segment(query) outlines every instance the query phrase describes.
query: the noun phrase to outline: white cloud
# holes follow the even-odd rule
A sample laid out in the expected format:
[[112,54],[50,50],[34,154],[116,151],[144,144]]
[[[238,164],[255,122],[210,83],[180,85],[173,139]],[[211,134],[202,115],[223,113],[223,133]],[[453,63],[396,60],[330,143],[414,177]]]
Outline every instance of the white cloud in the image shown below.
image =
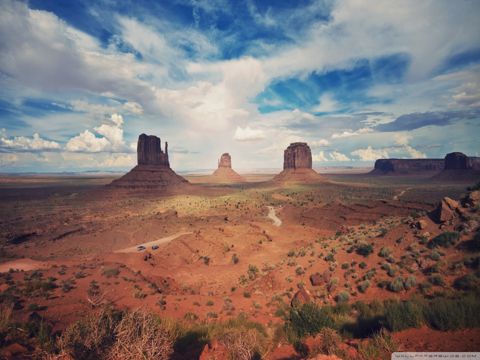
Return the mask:
[[311,109],[312,112],[331,112],[335,111],[339,109],[339,105],[335,99],[334,99],[333,95],[329,93],[326,93],[321,96],[319,100],[319,104]]
[[330,142],[326,139],[321,139],[313,141],[312,141],[308,143],[310,147],[324,147],[330,145]]
[[313,155],[312,157],[312,161],[315,162],[325,162],[329,161],[327,157],[325,156],[325,152],[323,151],[319,151],[319,152]]
[[344,154],[337,151],[334,151],[330,153],[330,158],[334,161],[342,162],[345,161],[350,161],[351,159]]
[[373,149],[370,145],[366,148],[362,149],[358,149],[351,152],[351,155],[358,157],[361,161],[374,161],[381,158],[388,158],[389,156],[388,151],[385,149]]
[[99,164],[100,166],[109,168],[122,167],[120,168],[133,167],[136,163],[136,155],[134,154],[112,154],[104,160]]
[[248,126],[244,128],[238,126],[236,129],[234,136],[234,139],[238,141],[256,141],[261,140],[265,138],[265,135],[262,130],[258,129],[253,129]]
[[70,139],[67,143],[65,147],[66,150],[72,152],[97,152],[106,151],[110,144],[108,140],[104,137],[97,138],[93,133],[86,129],[85,131],[74,137]]
[[123,104],[123,109],[128,112],[137,115],[142,115],[144,111],[142,106],[139,103],[131,101],[127,101],[127,102]]
[[0,153],[0,167],[4,167],[13,165],[18,159],[18,157],[16,154],[6,153]]
[[5,148],[23,151],[57,150],[60,149],[60,144],[54,141],[46,140],[40,137],[39,133],[34,133],[32,137],[19,136],[11,138],[7,138],[6,136],[0,136],[0,148]]
[[369,128],[362,128],[355,131],[347,130],[340,133],[335,133],[331,135],[331,138],[334,139],[344,138],[356,136],[373,132],[373,129]]
[[399,133],[394,135],[395,144],[402,146],[404,146],[408,145],[412,137],[412,135],[405,133]]

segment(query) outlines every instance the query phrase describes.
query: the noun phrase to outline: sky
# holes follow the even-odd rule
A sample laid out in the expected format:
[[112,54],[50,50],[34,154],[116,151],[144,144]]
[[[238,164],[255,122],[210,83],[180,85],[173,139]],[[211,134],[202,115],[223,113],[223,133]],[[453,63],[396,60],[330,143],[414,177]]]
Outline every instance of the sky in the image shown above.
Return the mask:
[[234,169],[282,168],[284,150],[290,142],[303,141],[311,146],[314,166],[372,166],[376,158],[443,158],[447,152],[458,151],[475,156],[480,156],[480,1],[422,0],[323,0],[319,1],[139,0],[38,0],[22,1],[0,0],[0,172],[126,171],[136,164],[136,141],[140,133],[155,134],[169,143],[170,162],[174,170],[184,171],[215,168],[221,153],[230,152]]

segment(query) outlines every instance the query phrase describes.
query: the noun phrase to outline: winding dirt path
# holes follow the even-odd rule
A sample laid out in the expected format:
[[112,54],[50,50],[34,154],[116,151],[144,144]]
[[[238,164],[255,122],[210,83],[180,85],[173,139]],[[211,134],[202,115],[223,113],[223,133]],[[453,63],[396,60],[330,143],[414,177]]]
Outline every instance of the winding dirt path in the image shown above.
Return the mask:
[[403,190],[398,194],[394,196],[393,195],[393,200],[394,200],[398,201],[400,197],[404,195],[406,192],[407,191],[411,189],[409,188],[407,188]]
[[[141,243],[131,247],[119,250],[116,250],[115,253],[126,253],[141,252],[146,250],[150,247],[154,245],[159,245],[170,242],[171,241],[181,236],[189,234],[192,234],[192,232],[179,232],[172,235],[145,243]],[[144,246],[146,248],[143,250],[138,250],[139,245],[140,246]]]
[[278,227],[282,225],[282,223],[281,219],[277,217],[276,213],[276,209],[272,206],[267,206],[267,207],[269,210],[269,212],[267,216],[272,220],[274,225]]

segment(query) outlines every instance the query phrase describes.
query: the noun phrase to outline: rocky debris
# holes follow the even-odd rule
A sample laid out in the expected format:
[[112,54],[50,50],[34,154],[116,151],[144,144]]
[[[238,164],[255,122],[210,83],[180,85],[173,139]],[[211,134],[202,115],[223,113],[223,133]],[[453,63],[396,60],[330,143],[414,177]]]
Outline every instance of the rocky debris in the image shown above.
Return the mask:
[[291,143],[284,152],[284,162],[283,169],[297,169],[301,168],[312,169],[312,159],[311,150],[307,143],[299,142],[295,143]]
[[244,178],[232,169],[232,164],[231,157],[229,153],[223,153],[218,161],[218,167],[211,176],[209,180],[215,183],[234,183],[245,182]]
[[303,287],[301,287],[295,294],[292,299],[291,304],[292,307],[296,307],[301,306],[307,303],[311,302],[312,296],[308,290]]
[[371,172],[374,174],[387,174],[391,173],[400,174],[420,173],[431,172],[440,172],[444,167],[444,159],[379,159],[375,161],[374,170]]
[[440,223],[444,223],[451,220],[458,215],[456,211],[460,206],[459,202],[456,201],[448,197],[444,197],[438,206],[434,211],[433,216],[436,221]]
[[418,220],[416,224],[416,228],[422,230],[423,230],[427,227],[427,223],[426,220],[420,219],[422,220]]
[[475,207],[480,205],[480,190],[474,190],[476,191],[472,191],[465,197],[464,202],[467,205],[471,207]]
[[223,153],[218,161],[218,168],[224,167],[227,168],[231,168],[231,157],[229,153]]
[[165,190],[169,188],[188,185],[188,181],[174,172],[170,167],[168,155],[168,143],[165,144],[165,153],[161,149],[160,138],[150,135],[141,134],[138,139],[137,146],[137,158],[138,164],[129,172],[120,178],[115,180],[107,186],[114,188],[133,189],[156,189]]
[[318,286],[322,284],[323,282],[323,278],[320,273],[317,273],[310,275],[310,281],[313,287],[314,286]]
[[138,165],[156,165],[170,167],[168,156],[168,143],[165,144],[165,153],[161,149],[161,140],[157,136],[151,135],[141,134],[138,139],[137,146],[137,161]]

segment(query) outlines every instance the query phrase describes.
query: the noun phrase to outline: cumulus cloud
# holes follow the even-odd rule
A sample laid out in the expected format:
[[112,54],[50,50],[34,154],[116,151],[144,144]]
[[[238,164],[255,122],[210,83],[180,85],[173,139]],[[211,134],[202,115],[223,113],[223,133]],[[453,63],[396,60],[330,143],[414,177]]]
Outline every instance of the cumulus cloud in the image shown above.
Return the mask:
[[32,137],[20,136],[9,138],[4,135],[0,135],[0,148],[3,148],[21,151],[45,151],[60,150],[60,144],[54,141],[46,140],[40,137],[39,133],[34,133]]
[[317,153],[312,155],[312,161],[315,162],[325,162],[329,161],[324,151],[320,151]]
[[319,100],[319,104],[311,109],[312,112],[333,112],[339,109],[339,105],[335,99],[334,98],[332,94],[328,93],[326,93],[321,96]]
[[344,154],[337,151],[334,151],[330,153],[330,156],[333,161],[337,161],[341,162],[346,161],[350,161],[351,159]]
[[117,152],[127,152],[131,149],[127,146],[126,147],[123,137],[123,119],[122,115],[116,113],[111,115],[110,119],[111,123],[107,124],[102,124],[94,128],[94,131],[100,136],[98,137],[88,129],[78,135],[70,139],[66,144],[65,149],[72,152],[102,152],[106,151]]
[[349,157],[342,153],[337,151],[333,151],[328,153],[324,151],[320,151],[317,153],[312,155],[312,161],[317,162],[328,162],[330,161],[339,162],[352,161]]
[[330,142],[326,139],[321,139],[313,141],[312,141],[308,143],[310,147],[324,147],[330,145]]
[[381,158],[388,158],[389,156],[388,151],[385,149],[373,149],[370,145],[366,148],[362,149],[358,149],[351,152],[351,155],[358,157],[360,160],[365,161],[374,161]]
[[256,141],[261,140],[265,138],[265,135],[263,131],[259,129],[254,129],[247,126],[243,128],[239,126],[236,129],[234,136],[234,139],[238,141]]

